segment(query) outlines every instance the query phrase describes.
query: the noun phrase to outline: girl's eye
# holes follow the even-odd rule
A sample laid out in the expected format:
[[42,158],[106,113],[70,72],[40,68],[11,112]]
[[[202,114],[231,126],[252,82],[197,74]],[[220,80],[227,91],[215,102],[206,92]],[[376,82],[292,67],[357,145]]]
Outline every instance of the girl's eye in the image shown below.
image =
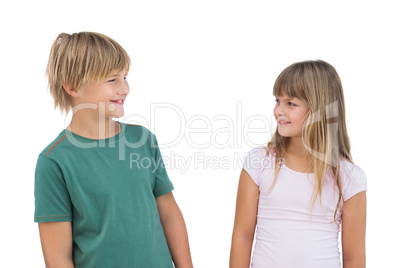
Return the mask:
[[279,103],[279,100],[277,99],[274,100],[276,101],[274,102]]
[[296,106],[294,103],[290,102],[287,103],[291,106]]
[[117,80],[115,79],[110,79],[112,80],[108,80],[108,82],[115,82]]

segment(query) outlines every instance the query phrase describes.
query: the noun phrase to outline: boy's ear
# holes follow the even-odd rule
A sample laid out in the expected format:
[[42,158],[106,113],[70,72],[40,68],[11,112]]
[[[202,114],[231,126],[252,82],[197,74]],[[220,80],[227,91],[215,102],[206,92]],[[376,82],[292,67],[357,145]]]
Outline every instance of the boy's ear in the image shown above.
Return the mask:
[[74,97],[78,97],[80,95],[78,91],[74,87],[70,86],[67,82],[63,82],[62,84],[63,88],[70,96]]

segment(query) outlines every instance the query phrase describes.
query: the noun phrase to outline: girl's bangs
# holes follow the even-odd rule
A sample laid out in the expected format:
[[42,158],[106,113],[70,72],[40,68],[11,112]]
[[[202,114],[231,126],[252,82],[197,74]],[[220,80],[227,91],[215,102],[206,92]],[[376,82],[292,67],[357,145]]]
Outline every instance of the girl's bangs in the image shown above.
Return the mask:
[[298,74],[297,73],[297,72],[291,70],[285,69],[278,77],[274,85],[273,91],[273,95],[276,96],[281,96],[285,95],[291,98],[297,98],[302,100],[306,100],[306,97],[304,92],[304,88],[302,80]]

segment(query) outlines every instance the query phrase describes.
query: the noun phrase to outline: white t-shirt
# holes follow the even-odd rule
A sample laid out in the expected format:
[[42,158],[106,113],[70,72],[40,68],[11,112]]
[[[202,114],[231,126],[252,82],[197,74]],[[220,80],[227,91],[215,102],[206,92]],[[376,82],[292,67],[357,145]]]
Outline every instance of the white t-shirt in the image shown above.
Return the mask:
[[[256,235],[251,267],[258,268],[266,267],[285,268],[340,268],[340,255],[338,244],[339,227],[334,221],[334,214],[338,198],[338,192],[333,182],[333,176],[327,175],[323,188],[321,198],[321,204],[318,196],[311,212],[311,198],[314,187],[314,174],[297,172],[287,167],[284,163],[279,171],[275,186],[271,188],[275,171],[275,158],[272,153],[266,154],[266,148],[260,147],[251,150],[246,157],[243,166],[244,170],[249,174],[255,183],[259,186],[260,194],[258,206]],[[357,166],[345,160],[340,161],[340,174],[343,190],[343,197],[345,201],[361,191],[367,190],[366,176],[363,170]]]

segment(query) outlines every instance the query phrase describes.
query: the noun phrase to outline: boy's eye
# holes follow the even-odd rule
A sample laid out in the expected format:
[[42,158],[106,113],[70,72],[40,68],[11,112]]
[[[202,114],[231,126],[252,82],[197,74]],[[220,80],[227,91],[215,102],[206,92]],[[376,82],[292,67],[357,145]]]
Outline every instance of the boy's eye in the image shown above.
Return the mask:
[[110,79],[112,80],[108,80],[108,82],[115,82],[117,80],[115,79]]

